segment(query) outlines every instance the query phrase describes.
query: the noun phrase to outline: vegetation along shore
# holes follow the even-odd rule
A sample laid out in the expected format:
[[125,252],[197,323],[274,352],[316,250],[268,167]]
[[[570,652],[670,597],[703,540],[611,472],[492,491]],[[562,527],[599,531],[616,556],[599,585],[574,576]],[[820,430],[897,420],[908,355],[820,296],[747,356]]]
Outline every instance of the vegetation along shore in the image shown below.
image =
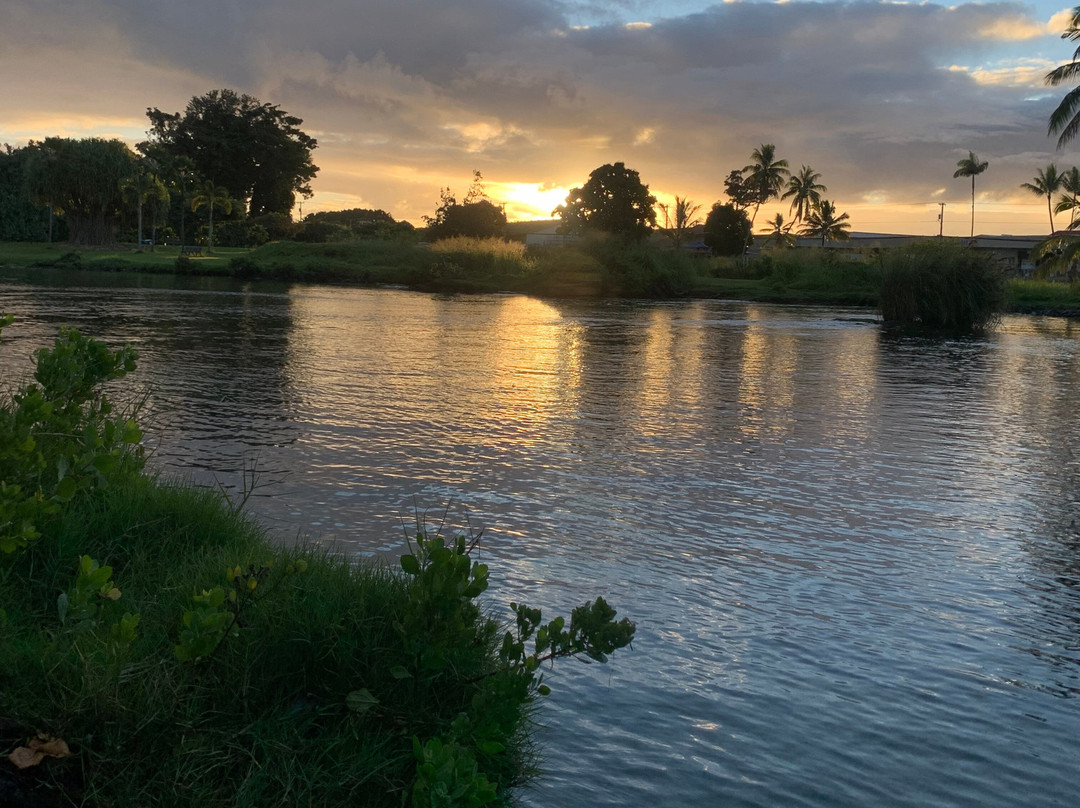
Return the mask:
[[119,412],[100,390],[135,369],[136,351],[109,347],[63,328],[51,349],[39,351],[33,384],[0,393],[0,677],[0,805],[7,806],[362,806],[476,806],[492,804],[535,774],[536,758],[528,728],[537,698],[549,694],[541,663],[578,655],[600,662],[632,640],[635,627],[600,598],[548,621],[538,609],[515,603],[504,621],[481,599],[490,582],[487,567],[472,559],[475,537],[438,535],[419,528],[397,568],[348,561],[321,548],[275,546],[237,502],[215,492],[155,477],[145,470],[137,412]]
[[[74,248],[70,245],[16,242],[0,243],[0,267],[23,270],[39,278],[43,272],[60,278],[59,270],[203,275],[296,282],[367,286],[390,285],[437,292],[514,292],[550,297],[714,298],[766,302],[879,307],[884,269],[895,249],[855,255],[820,249],[766,251],[745,259],[690,254],[599,239],[556,247],[527,248],[520,242],[459,237],[427,245],[408,240],[370,239],[333,243],[274,242],[256,248],[218,247],[194,256],[181,256],[177,247],[159,247],[153,252],[137,252],[131,247]],[[1004,311],[1045,315],[1080,316],[1080,283],[1016,277],[1005,280]]]

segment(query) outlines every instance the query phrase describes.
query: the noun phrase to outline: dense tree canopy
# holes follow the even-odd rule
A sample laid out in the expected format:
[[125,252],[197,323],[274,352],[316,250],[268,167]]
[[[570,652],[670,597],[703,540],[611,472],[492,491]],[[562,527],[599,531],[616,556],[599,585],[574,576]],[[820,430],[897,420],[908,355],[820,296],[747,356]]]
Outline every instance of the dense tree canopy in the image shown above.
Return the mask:
[[732,204],[722,204],[718,202],[711,209],[704,226],[704,241],[714,254],[725,256],[734,256],[743,254],[751,242],[751,223],[744,210],[740,210]]
[[172,158],[187,157],[199,175],[219,186],[227,187],[234,198],[242,200],[252,215],[271,213],[290,213],[298,195],[311,197],[310,181],[319,171],[310,158],[318,143],[298,128],[302,120],[286,113],[277,106],[262,102],[251,96],[224,89],[193,98],[182,113],[168,114],[154,107],[146,111],[151,124],[149,141],[139,147],[152,157]]
[[596,231],[634,239],[643,239],[656,224],[655,206],[657,199],[649,193],[648,185],[642,184],[638,172],[628,168],[621,162],[601,166],[593,171],[585,185],[571,190],[564,203],[553,212],[562,219],[564,231],[572,233]]
[[32,200],[40,204],[49,205],[65,213],[71,243],[83,245],[99,245],[114,241],[116,224],[123,204],[123,187],[135,171],[135,155],[122,141],[97,138],[73,139],[53,137],[35,145],[27,166],[27,186]]
[[48,238],[49,214],[47,205],[35,205],[30,200],[27,185],[27,165],[33,153],[32,147],[14,148],[6,144],[0,147],[0,241],[44,241]]
[[498,237],[503,235],[507,222],[504,209],[488,200],[483,189],[482,178],[480,171],[474,171],[474,180],[463,202],[459,203],[450,188],[442,188],[439,206],[432,217],[424,217],[428,225],[427,238],[432,241],[459,236],[482,238]]

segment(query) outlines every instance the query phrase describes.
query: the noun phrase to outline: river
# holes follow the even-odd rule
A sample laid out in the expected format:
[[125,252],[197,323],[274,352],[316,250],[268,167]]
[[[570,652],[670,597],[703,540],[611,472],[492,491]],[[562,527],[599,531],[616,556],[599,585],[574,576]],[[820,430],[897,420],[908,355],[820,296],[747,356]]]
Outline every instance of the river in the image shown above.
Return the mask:
[[537,714],[545,774],[520,797],[524,806],[920,806],[1075,806],[1080,789],[1080,325],[1063,319],[1010,316],[983,339],[890,338],[867,311],[719,302],[547,302],[520,296],[436,296],[405,291],[243,284],[214,279],[0,271],[0,309],[18,316],[0,344],[0,384],[12,385],[61,323],[141,352],[132,385],[147,398],[142,416],[154,468],[231,491],[253,487],[249,506],[282,541],[321,540],[354,557],[394,559],[417,522],[483,531],[480,558],[492,567],[492,607],[519,599],[553,614],[600,595],[638,623],[637,641],[606,666],[563,663],[546,676],[554,691]]

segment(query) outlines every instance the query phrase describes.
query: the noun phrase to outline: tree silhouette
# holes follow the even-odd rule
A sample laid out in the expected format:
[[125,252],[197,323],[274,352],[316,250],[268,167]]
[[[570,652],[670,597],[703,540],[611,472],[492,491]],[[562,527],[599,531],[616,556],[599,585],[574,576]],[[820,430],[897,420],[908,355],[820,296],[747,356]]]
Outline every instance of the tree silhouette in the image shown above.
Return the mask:
[[600,166],[593,171],[585,185],[571,190],[564,204],[557,207],[552,213],[562,218],[564,231],[575,233],[593,230],[634,239],[642,239],[656,223],[654,208],[657,199],[649,193],[648,186],[641,183],[638,172],[628,168],[621,162]]
[[751,241],[751,222],[744,211],[731,204],[723,204],[716,202],[707,217],[704,227],[704,241],[714,254],[725,256],[735,256],[744,254]]
[[848,213],[837,213],[834,203],[823,199],[811,210],[806,219],[805,226],[801,229],[800,234],[807,237],[820,237],[822,247],[827,240],[834,241],[848,241],[849,235],[846,231],[850,229]]
[[774,245],[781,247],[790,247],[794,245],[795,239],[790,232],[793,222],[785,223],[782,213],[777,212],[773,219],[766,223],[773,228],[767,235],[764,244],[766,246]]
[[208,252],[213,246],[213,224],[215,207],[222,207],[227,214],[232,212],[232,200],[229,196],[226,188],[216,185],[212,180],[206,180],[191,199],[191,210],[195,213],[200,207],[209,206],[209,225],[207,247]]
[[975,177],[984,172],[988,166],[988,161],[980,161],[974,152],[969,151],[968,157],[957,162],[957,169],[954,173],[954,178],[965,177],[971,177],[972,186],[971,217],[971,239],[974,235],[975,182]]
[[1045,196],[1047,203],[1050,220],[1050,233],[1052,234],[1055,230],[1053,217],[1054,211],[1052,204],[1052,196],[1059,191],[1066,176],[1058,172],[1055,164],[1051,163],[1044,169],[1039,169],[1033,181],[1022,183],[1021,187],[1038,196]]
[[752,163],[742,169],[747,176],[746,181],[755,194],[755,206],[751,221],[752,226],[761,205],[770,199],[778,196],[783,186],[785,178],[790,174],[787,160],[776,158],[774,144],[762,144],[759,148],[754,150],[751,155]]
[[1054,207],[1054,213],[1070,212],[1070,218],[1068,229],[1074,229],[1077,221],[1076,216],[1077,209],[1080,208],[1080,169],[1074,166],[1062,173],[1062,187],[1066,193],[1060,198]]
[[676,195],[674,208],[662,203],[659,206],[664,216],[664,233],[671,241],[674,249],[679,250],[692,228],[702,223],[696,216],[702,205],[694,203],[687,198]]
[[786,190],[781,199],[793,198],[789,210],[794,216],[789,228],[803,220],[811,210],[821,202],[821,194],[827,192],[827,187],[819,183],[821,175],[809,166],[804,164],[799,172],[789,177]]
[[[1048,136],[1059,135],[1056,147],[1060,148],[1073,139],[1080,130],[1080,85],[1068,92],[1051,115],[1048,124]],[[1049,72],[1045,78],[1047,85],[1055,86],[1080,77],[1080,46],[1078,46],[1071,60]],[[1074,8],[1067,28],[1061,35],[1062,39],[1075,41],[1080,40],[1080,6]]]

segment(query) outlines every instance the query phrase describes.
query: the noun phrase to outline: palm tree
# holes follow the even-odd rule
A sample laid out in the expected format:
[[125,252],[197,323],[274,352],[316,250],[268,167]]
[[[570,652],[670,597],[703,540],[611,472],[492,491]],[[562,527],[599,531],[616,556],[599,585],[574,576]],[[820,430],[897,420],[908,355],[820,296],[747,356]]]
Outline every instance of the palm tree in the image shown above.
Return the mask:
[[1031,255],[1037,266],[1036,273],[1037,277],[1045,277],[1050,274],[1060,272],[1064,273],[1066,280],[1071,280],[1077,265],[1080,261],[1080,238],[1073,234],[1052,235],[1038,245]]
[[[1068,92],[1051,115],[1048,126],[1048,135],[1059,134],[1057,147],[1060,148],[1074,138],[1080,130],[1080,85]],[[1047,84],[1053,86],[1072,80],[1080,76],[1080,47],[1077,47],[1070,62],[1061,65],[1048,73],[1044,79]],[[1074,41],[1080,40],[1080,5],[1074,9],[1067,29],[1061,34],[1061,38]]]
[[789,177],[786,191],[780,199],[793,198],[789,211],[795,215],[789,227],[805,219],[806,215],[821,201],[821,194],[828,191],[827,187],[818,182],[821,175],[809,166],[803,165],[799,172]]
[[957,162],[957,169],[954,173],[954,178],[963,177],[971,177],[972,185],[971,222],[971,239],[974,235],[975,180],[975,177],[983,172],[988,168],[988,161],[980,161],[978,157],[973,152],[969,151],[969,156]]
[[787,160],[776,160],[775,155],[775,146],[771,144],[762,144],[759,148],[754,150],[751,155],[753,162],[743,168],[743,172],[748,174],[747,183],[755,192],[755,209],[750,221],[752,226],[761,204],[778,195],[783,187],[784,180],[790,173]]
[[773,219],[766,223],[773,228],[767,235],[764,244],[766,246],[773,244],[780,247],[790,247],[794,245],[795,237],[791,235],[790,231],[793,223],[785,223],[782,213],[777,212]]
[[810,212],[807,217],[805,226],[800,230],[800,235],[808,237],[820,237],[822,248],[826,240],[839,241],[845,241],[850,237],[846,231],[850,229],[849,217],[847,213],[838,213],[833,203],[827,200],[822,199]]
[[673,213],[668,205],[662,203],[658,204],[664,216],[664,233],[671,240],[673,248],[678,250],[692,228],[702,223],[696,216],[702,205],[693,202],[687,198],[676,195]]
[[1050,219],[1050,231],[1052,235],[1055,230],[1053,216],[1052,195],[1061,189],[1065,176],[1058,172],[1055,164],[1051,163],[1047,165],[1045,169],[1040,169],[1032,182],[1021,183],[1021,186],[1036,195],[1046,197]]
[[217,185],[211,180],[206,180],[191,199],[191,208],[193,212],[204,206],[209,206],[209,226],[207,246],[207,251],[213,248],[213,220],[215,206],[223,208],[226,214],[231,213],[232,201],[226,188]]
[[1074,166],[1061,174],[1062,181],[1061,186],[1066,193],[1062,195],[1054,207],[1054,213],[1070,212],[1070,222],[1067,229],[1075,229],[1077,222],[1076,214],[1080,206],[1080,169]]

